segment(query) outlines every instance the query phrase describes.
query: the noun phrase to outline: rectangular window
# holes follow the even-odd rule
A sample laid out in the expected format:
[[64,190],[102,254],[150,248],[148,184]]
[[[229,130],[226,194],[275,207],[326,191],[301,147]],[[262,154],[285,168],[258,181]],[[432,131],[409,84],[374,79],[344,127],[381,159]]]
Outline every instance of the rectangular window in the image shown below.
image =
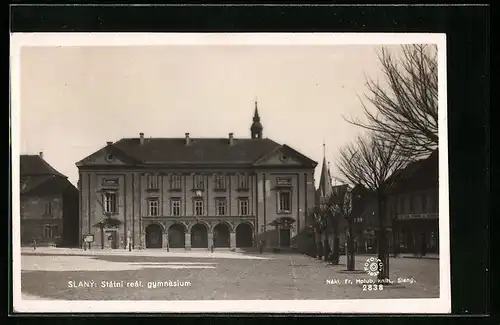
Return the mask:
[[240,214],[241,216],[245,216],[249,215],[249,200],[247,199],[240,199],[239,202],[239,208]]
[[432,211],[433,213],[437,213],[439,210],[439,194],[436,192],[432,197]]
[[226,212],[227,202],[225,198],[217,198],[215,204],[216,202],[216,214],[219,216],[225,216],[226,214]]
[[159,216],[159,200],[157,199],[149,199],[148,202],[148,210],[149,216]]
[[181,188],[181,176],[179,175],[172,175],[170,178],[170,188],[176,190],[182,189]]
[[195,189],[204,189],[204,176],[202,175],[195,175],[194,178],[194,183],[193,185]]
[[180,216],[181,214],[181,200],[176,199],[171,201],[171,214],[174,216]]
[[49,202],[45,204],[45,215],[51,215],[52,213],[52,206],[51,202]]
[[242,189],[248,189],[249,183],[249,179],[248,175],[244,174],[240,174],[242,175],[239,175],[239,188]]
[[117,213],[117,195],[116,193],[108,192],[104,194],[104,212],[106,213],[113,214]]
[[290,212],[291,210],[291,192],[289,191],[280,191],[279,193],[278,212]]
[[404,196],[401,196],[399,200],[399,213],[404,213],[405,211],[405,203]]
[[52,232],[51,225],[45,225],[44,230],[44,238],[48,239],[52,238]]
[[427,212],[427,195],[425,194],[423,194],[421,198],[421,203],[422,207],[421,205],[422,211],[423,213]]
[[51,233],[52,237],[57,237],[61,236],[59,234],[59,227],[56,225],[52,225],[51,228]]
[[414,202],[415,198],[412,194],[409,198],[409,213],[414,213]]
[[159,188],[158,181],[158,175],[147,175],[147,188],[150,189],[157,189]]
[[194,211],[196,216],[202,216],[203,214],[203,201],[201,200],[195,200],[194,203]]
[[215,185],[216,189],[225,189],[226,187],[225,180],[225,176],[223,175],[216,175],[215,178]]

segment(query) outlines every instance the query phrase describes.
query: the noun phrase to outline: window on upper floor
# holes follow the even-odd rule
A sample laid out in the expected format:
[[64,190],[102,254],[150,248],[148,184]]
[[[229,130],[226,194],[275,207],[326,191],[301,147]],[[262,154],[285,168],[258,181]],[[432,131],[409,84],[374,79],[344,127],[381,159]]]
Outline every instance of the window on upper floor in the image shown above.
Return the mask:
[[160,212],[159,205],[160,207],[159,200],[160,199],[156,199],[156,198],[154,199],[148,199],[148,215],[151,216],[159,216]]
[[291,192],[289,191],[284,190],[278,192],[278,213],[290,213],[291,211]]
[[47,202],[46,204],[45,202],[45,206],[44,213],[46,215],[52,215],[52,204],[51,202]]
[[427,211],[427,196],[426,194],[422,194],[421,199],[421,207],[422,213],[426,213]]
[[246,174],[242,174],[238,175],[238,188],[241,189],[248,189],[249,187],[249,176]]
[[172,199],[171,202],[171,214],[174,216],[180,216],[181,214],[181,200],[179,199]]
[[116,214],[117,212],[117,194],[114,192],[105,192],[103,196],[103,208],[105,213],[110,214]]
[[402,214],[403,213],[405,213],[405,197],[400,195],[399,200],[398,212]]
[[226,188],[226,179],[224,175],[216,175],[215,178],[215,188],[219,190],[227,189]]
[[159,176],[157,175],[147,175],[147,188],[150,189],[158,189],[159,187]]
[[414,207],[415,207],[414,203],[415,199],[415,196],[414,195],[410,195],[409,198],[409,212],[410,214],[415,212]]
[[239,212],[241,216],[245,216],[249,215],[249,199],[247,198],[243,198],[239,199]]
[[226,215],[227,205],[227,200],[224,198],[218,198],[215,200],[216,210],[216,215],[219,216],[224,216]]
[[194,214],[197,216],[202,216],[204,212],[204,204],[203,200],[198,199],[194,201]]
[[432,211],[433,213],[437,213],[439,210],[439,194],[436,192],[432,197]]
[[170,188],[174,190],[178,190],[181,189],[181,176],[179,175],[171,175],[170,178]]
[[202,175],[194,175],[193,181],[194,181],[193,187],[196,189],[204,189],[204,176]]

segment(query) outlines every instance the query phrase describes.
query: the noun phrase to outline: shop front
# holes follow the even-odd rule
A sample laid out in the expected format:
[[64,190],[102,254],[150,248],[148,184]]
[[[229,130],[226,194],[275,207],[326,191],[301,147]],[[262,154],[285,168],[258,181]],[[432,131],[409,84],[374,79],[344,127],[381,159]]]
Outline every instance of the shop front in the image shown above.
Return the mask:
[[396,248],[399,253],[410,253],[416,255],[423,256],[429,253],[432,254],[439,254],[439,229],[438,214],[412,214],[410,215],[398,215],[398,216],[394,223],[394,241]]

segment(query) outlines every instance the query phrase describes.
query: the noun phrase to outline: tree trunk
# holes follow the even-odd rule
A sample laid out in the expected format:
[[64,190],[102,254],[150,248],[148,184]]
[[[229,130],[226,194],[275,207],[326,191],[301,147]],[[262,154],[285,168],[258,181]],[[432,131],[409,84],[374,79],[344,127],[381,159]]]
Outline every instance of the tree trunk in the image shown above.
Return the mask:
[[352,222],[348,220],[348,224],[347,245],[347,250],[346,254],[347,266],[347,270],[350,271],[354,271],[355,269],[355,253],[354,244],[353,239],[354,241],[354,236],[352,236]]
[[322,237],[321,233],[317,232],[316,235],[316,239],[315,237],[316,243],[316,258],[321,259],[322,259],[323,253],[322,240],[321,235]]
[[392,229],[393,255],[394,257],[398,257],[398,256],[400,252],[399,242],[400,242],[399,234],[398,230],[395,226],[394,220],[392,223]]
[[378,279],[383,281],[389,279],[389,259],[388,248],[387,237],[384,220],[385,212],[384,208],[385,203],[385,199],[383,193],[378,193],[378,212],[379,224],[380,226],[377,232],[378,252],[378,259],[382,262],[382,266],[379,270]]
[[333,247],[332,258],[332,264],[337,265],[339,264],[340,254],[340,243],[338,231],[338,224],[335,224],[334,233]]
[[328,239],[328,235],[327,233],[324,239],[323,238],[324,256],[324,261],[329,262],[330,262],[331,249],[329,243]]

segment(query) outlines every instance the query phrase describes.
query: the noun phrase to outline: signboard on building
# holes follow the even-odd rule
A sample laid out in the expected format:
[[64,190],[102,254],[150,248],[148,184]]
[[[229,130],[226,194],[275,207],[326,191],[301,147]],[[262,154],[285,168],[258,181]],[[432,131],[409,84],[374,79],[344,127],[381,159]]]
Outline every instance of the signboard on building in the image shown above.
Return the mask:
[[84,238],[84,242],[89,243],[95,242],[94,241],[94,235],[90,234],[89,235],[85,235]]
[[397,219],[402,220],[415,220],[432,219],[436,219],[438,218],[438,214],[436,213],[430,213],[426,214],[405,214],[399,215],[398,214]]
[[103,178],[102,181],[102,185],[105,186],[109,186],[114,187],[118,186],[118,179],[114,178]]
[[290,178],[286,178],[278,177],[277,180],[277,186],[292,186],[292,179]]

